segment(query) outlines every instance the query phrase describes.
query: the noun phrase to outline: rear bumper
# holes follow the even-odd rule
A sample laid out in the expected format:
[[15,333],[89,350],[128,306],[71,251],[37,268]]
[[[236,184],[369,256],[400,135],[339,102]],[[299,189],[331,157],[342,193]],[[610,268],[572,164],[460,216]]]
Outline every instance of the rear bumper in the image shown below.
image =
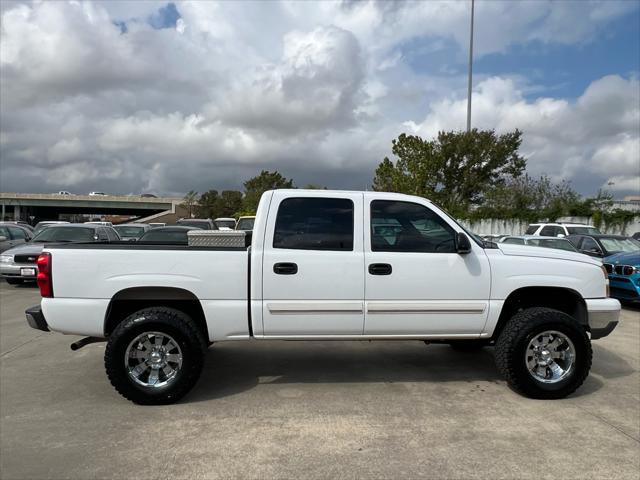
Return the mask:
[[47,332],[50,330],[41,309],[40,305],[39,305],[28,308],[25,312],[26,319],[29,326],[35,329]]
[[611,298],[603,298],[599,299],[585,299],[587,309],[588,321],[592,339],[598,339],[607,336],[614,330],[618,323],[621,308],[619,300]]
[[[0,267],[0,275],[4,278],[20,278],[26,280],[35,280],[37,274],[37,266],[34,264],[2,264]],[[34,269],[36,274],[36,275],[21,275],[24,271],[21,269]]]

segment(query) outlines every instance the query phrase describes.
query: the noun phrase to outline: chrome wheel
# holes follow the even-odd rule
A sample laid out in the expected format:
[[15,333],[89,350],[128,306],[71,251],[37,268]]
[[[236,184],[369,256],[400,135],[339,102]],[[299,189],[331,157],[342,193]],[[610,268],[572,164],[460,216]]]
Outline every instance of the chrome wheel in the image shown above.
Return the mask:
[[182,366],[182,352],[177,342],[170,336],[165,333],[157,332],[145,332],[134,339],[127,348],[125,354],[125,367],[130,378],[136,383],[145,387],[158,388],[168,385],[175,379]]
[[544,331],[533,338],[529,343],[525,355],[525,362],[530,375],[536,380],[545,383],[556,383],[568,377],[573,369],[575,361],[576,352],[573,342],[564,334],[557,331]]

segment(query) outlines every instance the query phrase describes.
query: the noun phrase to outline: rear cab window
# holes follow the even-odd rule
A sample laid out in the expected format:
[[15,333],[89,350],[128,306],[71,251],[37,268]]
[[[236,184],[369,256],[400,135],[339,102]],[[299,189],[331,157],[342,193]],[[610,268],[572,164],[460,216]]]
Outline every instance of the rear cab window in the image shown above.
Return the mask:
[[539,225],[530,225],[525,232],[525,235],[531,235],[535,234],[535,233],[539,227]]

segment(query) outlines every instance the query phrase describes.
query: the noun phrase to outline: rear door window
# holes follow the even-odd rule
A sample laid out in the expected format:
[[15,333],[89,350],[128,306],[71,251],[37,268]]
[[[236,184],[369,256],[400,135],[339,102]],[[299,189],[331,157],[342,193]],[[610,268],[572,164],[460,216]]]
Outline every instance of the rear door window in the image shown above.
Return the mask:
[[352,200],[335,198],[287,198],[280,203],[276,219],[273,248],[289,249],[351,251],[353,250],[354,227],[354,205]]

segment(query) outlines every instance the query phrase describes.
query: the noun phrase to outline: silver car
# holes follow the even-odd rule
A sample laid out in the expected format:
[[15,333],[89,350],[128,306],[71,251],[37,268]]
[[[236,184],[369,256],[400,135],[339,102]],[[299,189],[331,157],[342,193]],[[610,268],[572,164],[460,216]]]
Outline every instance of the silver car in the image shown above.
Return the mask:
[[526,235],[521,236],[506,236],[499,241],[499,243],[527,245],[557,249],[575,252],[578,252],[574,245],[568,240],[564,238]]
[[48,243],[87,242],[104,242],[119,241],[120,238],[115,230],[111,227],[96,225],[74,224],[49,226],[35,235],[31,241],[5,251],[0,256],[0,275],[10,284],[18,284],[27,281],[35,281],[37,274],[37,259],[44,247]]
[[13,247],[24,243],[30,240],[33,236],[33,234],[30,230],[15,223],[0,222],[0,253]]
[[123,241],[136,241],[146,232],[152,228],[149,224],[139,223],[128,223],[114,226],[114,228],[118,233]]

